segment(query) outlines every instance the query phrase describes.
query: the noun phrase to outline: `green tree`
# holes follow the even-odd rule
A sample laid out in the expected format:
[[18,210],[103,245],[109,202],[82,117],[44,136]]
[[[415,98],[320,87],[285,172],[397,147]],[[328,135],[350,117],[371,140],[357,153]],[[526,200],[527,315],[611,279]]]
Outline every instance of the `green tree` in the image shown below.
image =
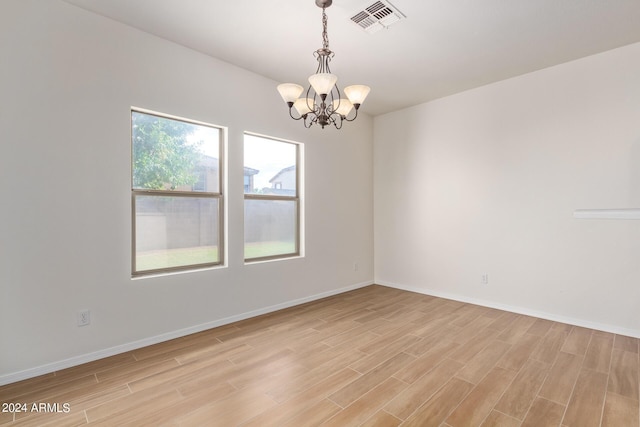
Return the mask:
[[199,149],[199,144],[191,142],[187,139],[195,130],[195,126],[189,123],[137,112],[132,112],[133,182],[134,188],[151,189],[175,189],[180,186],[196,184],[198,177],[198,168],[202,155]]

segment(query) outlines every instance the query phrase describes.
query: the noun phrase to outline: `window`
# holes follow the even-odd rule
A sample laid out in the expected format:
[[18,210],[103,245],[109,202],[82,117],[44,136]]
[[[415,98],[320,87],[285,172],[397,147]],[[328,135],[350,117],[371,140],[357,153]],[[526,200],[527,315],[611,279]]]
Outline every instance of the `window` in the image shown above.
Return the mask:
[[132,275],[139,275],[205,267],[221,264],[223,259],[222,171],[223,139],[223,129],[209,125],[140,110],[131,110],[132,161]]
[[300,254],[300,180],[299,176],[301,153],[301,144],[249,134],[244,135],[244,181],[245,185],[244,208],[244,247],[245,261],[253,261],[295,256]]

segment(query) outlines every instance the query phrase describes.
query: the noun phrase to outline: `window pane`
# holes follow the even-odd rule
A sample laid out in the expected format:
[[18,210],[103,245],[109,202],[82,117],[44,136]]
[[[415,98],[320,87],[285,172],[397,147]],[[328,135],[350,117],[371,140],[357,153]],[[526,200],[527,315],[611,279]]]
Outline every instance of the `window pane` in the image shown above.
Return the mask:
[[245,259],[292,254],[297,254],[297,201],[281,200],[265,200],[247,199],[245,203]]
[[279,141],[247,134],[244,135],[244,171],[245,193],[252,194],[262,194],[292,196],[297,196],[297,173],[296,169],[297,157],[297,144]]
[[135,263],[137,272],[175,267],[203,264],[220,263],[219,244],[219,200],[215,198],[194,197],[140,196],[135,197]]
[[194,191],[220,193],[219,175],[220,137],[220,129],[208,126],[132,111],[132,150],[133,172],[133,189]]

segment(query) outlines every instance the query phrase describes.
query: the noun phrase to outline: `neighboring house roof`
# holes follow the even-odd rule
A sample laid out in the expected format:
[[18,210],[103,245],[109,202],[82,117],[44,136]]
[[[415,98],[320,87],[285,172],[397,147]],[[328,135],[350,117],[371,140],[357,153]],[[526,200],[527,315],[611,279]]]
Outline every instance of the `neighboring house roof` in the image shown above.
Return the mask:
[[259,170],[247,167],[244,167],[244,175],[248,175],[249,176],[254,175],[260,172],[259,171]]
[[209,168],[217,168],[219,163],[218,159],[210,156],[204,155],[202,155],[199,165],[202,166]]
[[[217,168],[219,163],[218,159],[210,156],[203,155],[199,165],[208,168]],[[244,167],[244,176],[250,176],[259,173],[259,170],[247,167]]]
[[284,168],[277,173],[274,177],[269,180],[270,183],[273,183],[278,177],[284,173],[295,170],[296,166],[294,165],[292,166],[291,166]]

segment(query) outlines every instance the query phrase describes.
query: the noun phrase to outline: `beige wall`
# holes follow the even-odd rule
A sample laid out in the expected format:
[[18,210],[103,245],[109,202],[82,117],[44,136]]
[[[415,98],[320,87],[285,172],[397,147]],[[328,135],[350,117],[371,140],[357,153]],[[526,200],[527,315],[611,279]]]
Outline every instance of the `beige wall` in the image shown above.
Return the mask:
[[[377,282],[613,331],[640,337],[640,221],[582,220],[573,218],[574,208],[640,208],[640,43],[381,116],[374,119],[375,278]],[[489,284],[481,284],[481,275],[489,274]]]

